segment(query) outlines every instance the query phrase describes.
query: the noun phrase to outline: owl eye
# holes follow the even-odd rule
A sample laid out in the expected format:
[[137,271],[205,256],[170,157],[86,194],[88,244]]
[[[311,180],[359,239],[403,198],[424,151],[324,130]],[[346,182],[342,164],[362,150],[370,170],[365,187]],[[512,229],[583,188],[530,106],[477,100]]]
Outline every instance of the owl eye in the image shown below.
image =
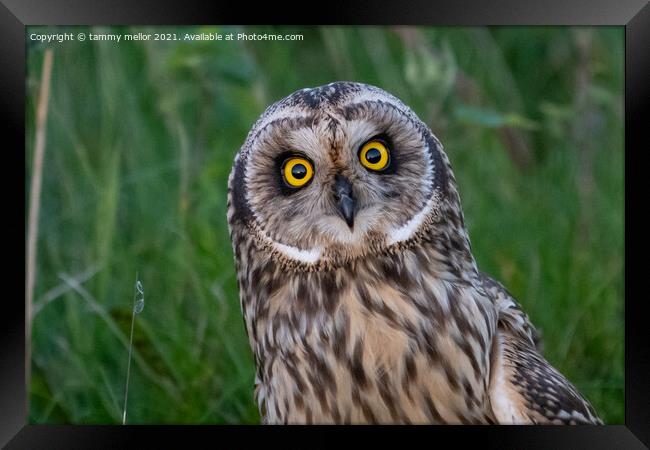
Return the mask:
[[300,157],[290,157],[283,163],[282,172],[285,182],[291,187],[297,188],[302,187],[308,183],[313,176],[313,166],[307,159]]
[[390,153],[385,143],[381,140],[373,139],[364,144],[360,149],[359,154],[359,158],[362,165],[368,169],[375,171],[381,171],[388,167],[390,160]]

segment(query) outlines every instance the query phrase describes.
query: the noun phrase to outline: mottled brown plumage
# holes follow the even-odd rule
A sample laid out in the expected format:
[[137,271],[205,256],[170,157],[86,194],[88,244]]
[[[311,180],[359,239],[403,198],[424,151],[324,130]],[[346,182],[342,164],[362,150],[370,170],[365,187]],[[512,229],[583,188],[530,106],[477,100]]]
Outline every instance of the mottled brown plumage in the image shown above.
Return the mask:
[[[297,92],[269,107],[253,127],[235,160],[229,183],[228,217],[236,262],[242,310],[257,368],[255,396],[265,423],[600,423],[592,407],[538,352],[536,333],[525,314],[502,286],[477,270],[468,239],[453,172],[438,140],[407,106],[381,89],[357,83],[340,82]],[[378,171],[360,163],[362,146],[379,141],[390,151],[387,166]],[[296,189],[286,177],[286,162],[298,156],[313,168],[313,179]]]

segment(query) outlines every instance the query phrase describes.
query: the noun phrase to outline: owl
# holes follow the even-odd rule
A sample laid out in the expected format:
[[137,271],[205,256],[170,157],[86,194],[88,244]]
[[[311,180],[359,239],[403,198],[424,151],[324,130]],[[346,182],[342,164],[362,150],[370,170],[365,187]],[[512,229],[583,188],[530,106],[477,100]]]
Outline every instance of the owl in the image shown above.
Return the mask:
[[235,258],[241,308],[256,366],[255,395],[264,424],[349,424],[372,423],[427,424],[601,424],[593,408],[558,371],[545,360],[537,348],[537,333],[524,312],[503,286],[479,270],[472,254],[455,179],[443,147],[431,130],[399,99],[377,87],[353,82],[339,82],[298,91],[268,107],[252,128],[234,161],[228,188],[228,222]]

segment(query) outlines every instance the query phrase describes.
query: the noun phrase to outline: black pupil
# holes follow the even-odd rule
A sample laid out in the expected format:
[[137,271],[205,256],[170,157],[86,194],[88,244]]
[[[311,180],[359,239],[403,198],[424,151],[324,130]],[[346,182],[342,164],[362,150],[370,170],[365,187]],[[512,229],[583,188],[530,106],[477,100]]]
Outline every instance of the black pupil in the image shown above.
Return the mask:
[[369,163],[373,164],[377,164],[381,159],[381,152],[376,148],[370,148],[366,153],[366,158]]
[[303,164],[299,163],[300,164],[295,164],[291,169],[291,173],[294,178],[299,179],[303,179],[307,174],[307,169]]

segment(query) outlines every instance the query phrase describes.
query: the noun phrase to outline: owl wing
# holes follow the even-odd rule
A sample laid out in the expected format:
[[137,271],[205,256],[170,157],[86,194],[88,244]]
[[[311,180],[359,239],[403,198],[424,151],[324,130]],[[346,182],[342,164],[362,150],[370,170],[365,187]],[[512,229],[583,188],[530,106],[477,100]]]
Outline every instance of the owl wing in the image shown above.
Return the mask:
[[482,279],[485,290],[495,303],[499,314],[498,328],[492,351],[492,368],[489,393],[492,409],[499,423],[505,424],[602,424],[591,405],[562,374],[549,364],[541,354],[539,336],[527,316],[511,295],[498,283],[484,274]]

